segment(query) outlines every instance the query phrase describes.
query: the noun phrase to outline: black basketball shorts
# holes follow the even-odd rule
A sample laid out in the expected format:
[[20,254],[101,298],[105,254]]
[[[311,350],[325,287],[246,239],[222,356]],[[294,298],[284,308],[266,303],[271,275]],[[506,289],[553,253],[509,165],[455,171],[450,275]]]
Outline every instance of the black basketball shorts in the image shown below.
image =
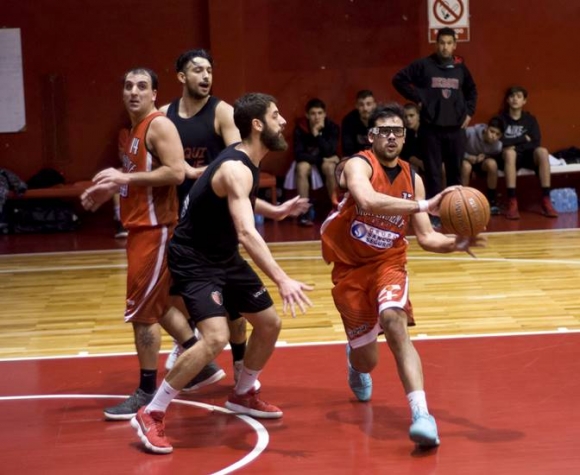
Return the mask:
[[173,282],[171,289],[171,295],[181,295],[191,319],[196,322],[213,317],[228,315],[233,320],[245,313],[257,313],[266,309],[273,305],[271,297],[260,278],[247,262],[237,253],[227,261],[219,263],[212,263],[205,258],[172,243],[169,249],[168,260]]

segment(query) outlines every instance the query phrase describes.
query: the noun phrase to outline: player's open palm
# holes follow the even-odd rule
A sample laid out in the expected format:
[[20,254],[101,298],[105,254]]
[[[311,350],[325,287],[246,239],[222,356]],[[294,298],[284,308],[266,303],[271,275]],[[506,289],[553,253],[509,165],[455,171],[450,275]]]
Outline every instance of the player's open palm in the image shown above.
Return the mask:
[[476,258],[476,256],[470,248],[479,248],[486,247],[487,243],[487,237],[482,235],[478,235],[473,237],[456,236],[455,241],[455,247],[457,251],[464,251],[468,253],[472,257]]
[[279,206],[279,219],[283,219],[288,216],[298,216],[305,213],[311,206],[309,202],[308,198],[302,198],[299,196],[297,196],[285,202]]
[[289,308],[292,318],[296,318],[296,305],[300,309],[302,313],[305,313],[307,307],[312,306],[312,303],[304,291],[309,291],[313,290],[313,287],[299,281],[289,278],[288,278],[278,285],[278,289],[283,301],[283,313],[286,314]]

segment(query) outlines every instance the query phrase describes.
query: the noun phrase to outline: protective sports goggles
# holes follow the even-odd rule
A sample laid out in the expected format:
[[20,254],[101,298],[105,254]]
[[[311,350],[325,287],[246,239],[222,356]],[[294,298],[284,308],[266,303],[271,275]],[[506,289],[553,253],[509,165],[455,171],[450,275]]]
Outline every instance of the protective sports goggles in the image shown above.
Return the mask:
[[397,126],[383,126],[379,127],[374,127],[369,130],[373,134],[383,138],[388,138],[391,133],[396,137],[400,138],[405,136],[405,127]]

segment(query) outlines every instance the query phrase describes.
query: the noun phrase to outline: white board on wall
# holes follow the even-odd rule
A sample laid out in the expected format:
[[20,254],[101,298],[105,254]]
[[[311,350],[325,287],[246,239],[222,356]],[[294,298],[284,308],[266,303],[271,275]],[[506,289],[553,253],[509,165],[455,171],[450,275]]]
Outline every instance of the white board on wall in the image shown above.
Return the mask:
[[0,30],[0,133],[10,133],[23,131],[26,126],[22,60],[21,37],[19,28],[5,28]]

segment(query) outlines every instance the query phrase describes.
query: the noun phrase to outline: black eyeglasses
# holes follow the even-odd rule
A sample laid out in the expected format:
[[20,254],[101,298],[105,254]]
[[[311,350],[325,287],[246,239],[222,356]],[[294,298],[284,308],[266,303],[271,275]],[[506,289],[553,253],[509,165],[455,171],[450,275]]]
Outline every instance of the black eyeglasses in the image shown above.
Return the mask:
[[388,138],[391,133],[396,137],[400,138],[405,136],[405,127],[395,126],[383,126],[379,127],[373,127],[370,132],[383,138]]

